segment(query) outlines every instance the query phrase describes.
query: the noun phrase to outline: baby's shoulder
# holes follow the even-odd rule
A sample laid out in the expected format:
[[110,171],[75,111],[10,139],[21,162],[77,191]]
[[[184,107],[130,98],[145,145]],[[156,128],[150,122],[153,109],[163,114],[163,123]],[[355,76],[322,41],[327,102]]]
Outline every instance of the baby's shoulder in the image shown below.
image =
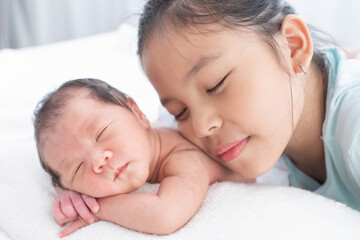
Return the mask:
[[160,168],[159,175],[163,175],[165,168],[169,169],[169,167],[181,169],[188,168],[190,161],[193,167],[196,165],[201,164],[207,159],[206,155],[198,148],[194,145],[188,141],[177,131],[173,129],[167,128],[157,128],[156,130],[160,138],[161,150],[160,164]]
[[196,146],[187,140],[176,130],[169,128],[159,128],[157,129],[156,129],[160,137],[161,144],[163,148],[169,148],[171,153],[182,151],[193,150],[199,149]]

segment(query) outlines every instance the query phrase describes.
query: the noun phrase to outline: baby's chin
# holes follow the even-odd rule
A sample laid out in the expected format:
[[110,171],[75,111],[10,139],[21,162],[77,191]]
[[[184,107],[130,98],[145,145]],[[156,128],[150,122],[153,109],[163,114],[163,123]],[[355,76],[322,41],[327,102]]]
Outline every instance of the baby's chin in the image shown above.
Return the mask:
[[119,179],[117,180],[113,183],[109,185],[99,186],[87,186],[86,189],[82,189],[72,190],[89,196],[96,198],[99,198],[108,197],[116,195],[130,193],[135,191],[141,188],[147,181],[147,174],[131,174],[131,176],[128,176],[128,181],[121,180]]
[[132,186],[125,189],[121,189],[117,190],[116,189],[111,191],[105,191],[102,189],[95,190],[83,192],[80,191],[80,193],[96,198],[101,198],[113,196],[121,194],[124,194],[129,193],[135,191],[140,188],[143,184],[141,186],[137,187],[138,186],[134,187]]
[[101,198],[108,197],[120,194],[118,193],[106,193],[100,192],[102,193],[96,192],[92,192],[92,191],[90,192],[81,192],[79,193],[84,194],[94,198]]
[[96,189],[92,188],[90,191],[75,189],[68,189],[77,192],[81,194],[82,194],[95,198],[99,198],[108,197],[113,195],[117,195],[117,193],[113,191],[112,192],[108,191],[104,191],[104,189]]

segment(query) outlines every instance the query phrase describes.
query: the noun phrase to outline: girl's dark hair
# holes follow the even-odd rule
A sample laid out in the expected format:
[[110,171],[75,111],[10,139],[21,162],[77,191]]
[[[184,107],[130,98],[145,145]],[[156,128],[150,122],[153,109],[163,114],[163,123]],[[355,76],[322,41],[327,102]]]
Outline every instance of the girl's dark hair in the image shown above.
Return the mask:
[[[169,25],[175,29],[189,29],[189,27],[196,27],[207,32],[206,25],[208,24],[217,23],[227,28],[240,30],[247,29],[253,32],[270,46],[279,60],[281,60],[279,53],[279,48],[273,36],[280,30],[283,20],[287,15],[296,14],[295,9],[285,1],[279,0],[149,0],[145,6],[139,22],[138,37],[138,53],[140,59],[145,46],[156,31],[163,33]],[[319,68],[323,74],[323,76],[327,76],[326,61],[322,52],[318,50],[319,45],[326,43],[332,44],[336,43],[327,34],[326,38],[320,37],[323,33],[308,24],[314,41],[314,55],[312,60]]]
[[130,110],[130,109],[127,103],[128,96],[102,80],[88,78],[86,79],[78,79],[65,82],[60,87],[44,96],[42,100],[38,103],[34,113],[34,132],[38,154],[41,165],[46,172],[50,174],[54,186],[58,186],[64,188],[60,181],[59,174],[54,170],[47,166],[44,162],[41,155],[41,145],[40,141],[41,133],[55,125],[68,101],[77,94],[75,90],[85,89],[90,92],[90,96],[102,102],[120,106]]

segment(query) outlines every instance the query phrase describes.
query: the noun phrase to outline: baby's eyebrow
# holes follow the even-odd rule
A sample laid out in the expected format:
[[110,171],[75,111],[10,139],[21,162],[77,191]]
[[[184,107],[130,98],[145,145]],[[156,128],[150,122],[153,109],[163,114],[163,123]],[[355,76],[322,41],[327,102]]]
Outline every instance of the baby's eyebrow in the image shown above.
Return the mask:
[[81,124],[81,129],[83,129],[87,132],[93,132],[97,125],[98,119],[99,121],[99,116],[98,116],[94,119],[96,120],[92,119],[91,120],[87,119]]
[[[65,156],[61,161],[59,168],[60,171],[58,173],[59,178],[64,180],[67,179],[72,179],[72,176],[70,175],[73,171],[69,170],[71,169],[71,161],[67,161],[67,159]],[[68,175],[69,175],[70,178],[67,178]],[[68,173],[70,172],[70,174],[67,174]]]

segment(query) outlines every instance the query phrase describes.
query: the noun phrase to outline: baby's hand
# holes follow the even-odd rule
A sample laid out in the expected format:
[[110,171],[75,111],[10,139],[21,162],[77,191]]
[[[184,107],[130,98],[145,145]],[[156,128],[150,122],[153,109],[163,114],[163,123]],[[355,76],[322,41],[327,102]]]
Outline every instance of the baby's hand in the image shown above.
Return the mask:
[[[72,222],[63,232],[67,229],[73,229],[69,234],[75,231],[81,227],[76,228],[76,226],[80,226],[80,222],[83,221],[83,223],[91,224],[97,219],[93,213],[96,213],[99,209],[99,205],[95,198],[72,191],[64,190],[56,186],[56,190],[59,196],[55,200],[52,211],[54,217],[57,223],[61,226],[67,223]],[[73,225],[75,227],[69,227]],[[81,226],[85,226],[86,224]]]

